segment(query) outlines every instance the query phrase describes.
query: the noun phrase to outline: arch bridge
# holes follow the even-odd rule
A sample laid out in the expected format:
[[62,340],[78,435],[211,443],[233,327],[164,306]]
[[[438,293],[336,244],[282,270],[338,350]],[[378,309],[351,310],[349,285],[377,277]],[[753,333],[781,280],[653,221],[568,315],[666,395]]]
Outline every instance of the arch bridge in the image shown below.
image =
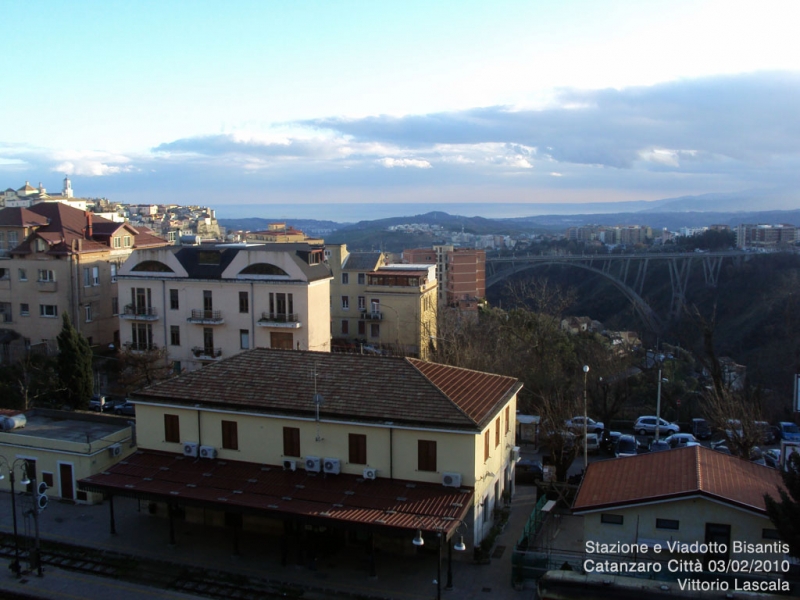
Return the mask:
[[[666,323],[673,322],[680,316],[685,304],[686,293],[692,268],[698,264],[702,266],[705,284],[711,287],[717,286],[722,263],[726,259],[740,260],[751,255],[743,251],[730,251],[721,252],[661,253],[581,255],[516,255],[509,257],[491,257],[486,259],[486,285],[487,289],[513,275],[531,269],[553,265],[576,267],[603,276],[631,301],[634,308],[647,326],[654,332],[662,331]],[[668,316],[663,320],[642,298],[648,266],[653,262],[666,262],[669,270],[672,295]]]

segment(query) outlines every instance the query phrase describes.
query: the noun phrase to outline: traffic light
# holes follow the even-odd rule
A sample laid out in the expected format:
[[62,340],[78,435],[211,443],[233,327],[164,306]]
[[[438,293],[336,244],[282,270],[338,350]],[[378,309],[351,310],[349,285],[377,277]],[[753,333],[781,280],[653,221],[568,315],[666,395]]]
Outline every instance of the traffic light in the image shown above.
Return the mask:
[[40,482],[37,487],[35,498],[35,507],[38,512],[42,511],[47,507],[48,503],[48,497],[46,494],[46,490],[49,488],[45,482]]

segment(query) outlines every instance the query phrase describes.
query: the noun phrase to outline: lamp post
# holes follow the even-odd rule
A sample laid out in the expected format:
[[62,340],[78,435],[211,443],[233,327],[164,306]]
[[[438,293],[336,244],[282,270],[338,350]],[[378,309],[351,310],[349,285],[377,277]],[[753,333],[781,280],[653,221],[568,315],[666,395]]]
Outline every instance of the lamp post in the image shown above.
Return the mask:
[[[0,455],[0,465],[4,463],[8,471],[11,490],[12,512],[15,553],[14,563],[12,561],[11,568],[17,578],[21,578],[21,569],[19,557],[19,547],[15,493],[15,470],[19,464],[21,466],[22,478],[19,482],[23,485],[28,485],[30,482],[27,475],[27,464],[25,459],[17,459],[11,462],[4,457]],[[0,472],[0,481],[5,477]]]
[[[441,565],[442,549],[446,535],[446,532],[441,524],[436,527],[438,541],[437,556],[437,577],[435,581],[437,588],[436,600],[441,600]],[[425,544],[421,528],[419,528],[412,542],[416,547],[421,547]],[[466,548],[462,534],[460,540],[452,547],[457,551],[464,551]],[[448,562],[448,576],[447,589],[452,589],[452,570],[451,561]],[[464,523],[459,521],[459,526]]]
[[584,469],[588,469],[588,440],[587,442],[588,429],[587,394],[587,377],[590,369],[588,365],[583,365],[584,379],[584,391],[583,395],[584,405],[583,426],[584,440]]

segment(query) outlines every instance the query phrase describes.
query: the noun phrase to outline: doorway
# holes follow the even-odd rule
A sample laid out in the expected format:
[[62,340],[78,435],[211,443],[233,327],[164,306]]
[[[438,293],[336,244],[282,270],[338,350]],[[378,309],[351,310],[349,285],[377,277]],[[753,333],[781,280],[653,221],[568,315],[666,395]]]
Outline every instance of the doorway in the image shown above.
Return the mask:
[[59,463],[59,477],[61,489],[61,498],[68,500],[74,500],[73,471],[71,464]]

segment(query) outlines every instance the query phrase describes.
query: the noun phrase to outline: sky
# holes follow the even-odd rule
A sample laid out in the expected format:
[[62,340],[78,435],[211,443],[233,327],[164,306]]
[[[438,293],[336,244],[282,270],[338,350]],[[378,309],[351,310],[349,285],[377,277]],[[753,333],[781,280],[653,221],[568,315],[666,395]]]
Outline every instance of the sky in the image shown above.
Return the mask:
[[4,29],[0,68],[5,84],[0,97],[0,189],[21,187],[27,181],[57,192],[66,173],[77,195],[140,203],[209,204],[219,209],[235,204],[378,203],[598,203],[747,191],[765,208],[799,208],[800,169],[800,37],[796,33],[796,0],[672,0],[380,1],[99,1],[43,2],[0,0]]

